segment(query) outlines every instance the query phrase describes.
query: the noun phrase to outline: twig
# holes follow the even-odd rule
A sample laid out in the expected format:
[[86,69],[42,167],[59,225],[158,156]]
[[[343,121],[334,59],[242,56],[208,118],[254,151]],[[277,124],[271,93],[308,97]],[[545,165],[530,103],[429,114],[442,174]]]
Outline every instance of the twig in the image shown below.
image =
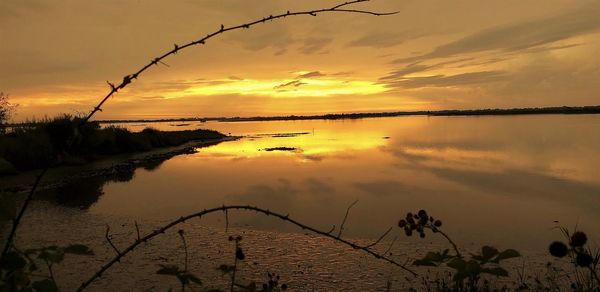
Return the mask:
[[350,209],[359,201],[357,200],[356,200],[351,204],[350,204],[346,211],[345,215],[341,224],[340,227],[337,237],[341,237],[344,227],[346,221],[349,214]]
[[187,273],[188,267],[188,257],[187,242],[186,242],[183,229],[180,229],[178,232],[183,244],[185,253],[184,264],[184,271],[186,271]]
[[219,212],[226,210],[237,210],[254,211],[268,216],[272,216],[301,228],[301,229],[310,231],[318,235],[329,238],[349,246],[354,249],[363,251],[378,259],[385,261],[398,267],[406,271],[412,275],[417,277],[417,273],[413,271],[404,265],[386,256],[347,240],[309,226],[299,222],[285,215],[254,206],[244,205],[232,205],[228,206],[222,206],[210,209],[206,209],[186,216],[181,217],[142,237],[141,240],[137,240],[130,245],[112,259],[105,264],[95,273],[88,279],[81,284],[77,291],[81,291],[90,285],[93,281],[102,276],[103,273],[116,263],[123,257],[134,250],[141,243],[146,242],[159,235],[164,233],[171,228],[190,219],[203,217],[210,213]]
[[135,229],[136,227],[137,240],[140,240],[140,231],[139,226],[137,222],[138,221],[134,221]]
[[225,230],[226,234],[228,231],[229,223],[228,214],[228,210],[226,210],[224,211],[225,217],[225,224],[226,222]]
[[389,253],[397,239],[397,235],[392,241],[389,246],[383,254],[385,255]]
[[366,246],[363,247],[365,248],[369,248],[374,246],[378,244],[383,238],[387,236],[392,229],[392,227],[391,227],[385,232],[374,242],[373,243]]
[[2,253],[2,257],[8,252],[13,242],[16,232],[17,228],[21,221],[26,209],[27,209],[29,204],[32,199],[34,194],[37,189],[42,178],[49,169],[49,165],[44,168],[36,178],[36,179],[18,214],[16,218],[13,221],[12,227],[10,232],[5,243]]
[[335,232],[335,229],[336,225],[333,225],[331,229],[327,232],[327,234],[331,234],[334,230]]
[[106,226],[105,238],[110,245],[117,254],[118,255],[122,254],[121,253],[117,247],[115,246],[110,237],[110,233],[109,235],[110,229],[110,227],[107,223]]
[[233,292],[234,290],[236,273],[237,269],[238,257],[237,252],[238,254],[239,244],[239,238],[236,238],[235,241],[234,263],[231,279],[230,292]]

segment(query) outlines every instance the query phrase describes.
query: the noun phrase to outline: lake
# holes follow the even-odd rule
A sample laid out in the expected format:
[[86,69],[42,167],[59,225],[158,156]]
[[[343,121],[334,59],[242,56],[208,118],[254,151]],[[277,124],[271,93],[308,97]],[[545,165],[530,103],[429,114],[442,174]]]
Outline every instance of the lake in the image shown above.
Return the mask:
[[[588,232],[596,244],[600,230],[600,151],[600,115],[531,115],[525,116],[429,117],[422,116],[349,120],[274,121],[264,122],[185,122],[121,124],[134,131],[149,126],[164,130],[209,128],[243,138],[199,149],[194,154],[177,156],[152,167],[137,169],[132,176],[120,181],[98,182],[91,189],[93,200],[81,208],[68,208],[40,202],[31,220],[55,222],[51,226],[75,222],[87,222],[95,227],[56,227],[75,241],[78,232],[87,233],[86,240],[103,237],[104,221],[130,231],[133,220],[151,225],[207,208],[228,204],[250,204],[273,210],[325,231],[340,225],[348,207],[354,202],[344,227],[344,236],[361,240],[374,240],[407,213],[423,209],[443,221],[443,229],[460,245],[470,248],[491,244],[501,248],[516,248],[526,253],[545,253],[549,242],[560,238],[556,221],[571,229],[577,227]],[[302,237],[302,230],[266,216],[245,212],[229,212],[229,227],[243,232],[246,237],[288,236],[297,241]],[[394,228],[386,240],[396,237],[401,246],[417,246],[422,243],[443,244],[433,233],[425,239],[407,238],[399,228]],[[196,223],[216,234],[224,234],[224,215],[215,215]],[[49,219],[54,216],[69,211],[69,218]],[[311,261],[310,255],[298,259]],[[255,242],[256,249],[266,245]],[[196,238],[204,238],[199,230]],[[29,234],[39,234],[34,228]],[[89,229],[99,233],[92,236]]]

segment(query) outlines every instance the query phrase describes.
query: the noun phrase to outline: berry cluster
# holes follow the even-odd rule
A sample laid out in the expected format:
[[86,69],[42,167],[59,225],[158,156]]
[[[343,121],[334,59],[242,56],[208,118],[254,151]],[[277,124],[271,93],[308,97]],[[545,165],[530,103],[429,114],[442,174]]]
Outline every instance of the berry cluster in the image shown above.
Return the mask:
[[423,238],[425,237],[425,229],[427,228],[431,229],[434,233],[439,231],[438,228],[442,226],[442,221],[438,220],[435,220],[433,216],[429,216],[425,210],[419,210],[416,215],[410,212],[409,211],[406,215],[405,219],[401,219],[398,224],[399,227],[404,229],[406,235],[411,237],[414,231],[418,232],[420,237]]
[[564,243],[560,241],[555,241],[550,244],[549,249],[550,255],[560,258],[567,256],[570,252],[574,256],[575,264],[580,267],[588,267],[593,264],[594,258],[590,254],[584,247],[587,242],[587,236],[584,232],[580,231],[575,231],[569,238],[569,247]]

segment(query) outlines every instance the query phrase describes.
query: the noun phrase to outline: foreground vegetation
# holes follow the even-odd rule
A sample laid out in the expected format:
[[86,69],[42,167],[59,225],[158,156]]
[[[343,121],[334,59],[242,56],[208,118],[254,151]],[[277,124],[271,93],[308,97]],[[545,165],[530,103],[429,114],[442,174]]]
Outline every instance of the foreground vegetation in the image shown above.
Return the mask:
[[46,167],[50,164],[78,164],[93,160],[103,156],[152,150],[156,148],[180,145],[190,141],[224,138],[224,135],[215,131],[207,130],[163,131],[147,128],[140,132],[131,132],[124,128],[112,127],[101,128],[98,122],[89,122],[81,125],[81,118],[66,115],[61,117],[31,124],[25,127],[15,127],[10,133],[0,134],[0,175],[12,172]]
[[[231,244],[231,261],[222,263],[215,262],[210,269],[216,269],[230,280],[226,287],[218,287],[208,279],[202,277],[202,271],[193,271],[188,261],[188,244],[185,230],[176,228],[188,220],[199,219],[211,214],[222,214],[228,223],[228,213],[232,211],[248,211],[271,217],[313,233],[325,239],[331,239],[345,246],[368,254],[406,272],[406,287],[388,287],[388,291],[409,288],[413,291],[600,291],[600,249],[591,247],[585,232],[578,230],[571,232],[565,228],[559,228],[565,240],[552,242],[546,252],[559,260],[528,271],[514,273],[507,262],[522,255],[514,249],[499,250],[487,244],[479,250],[470,252],[458,246],[448,233],[443,231],[442,221],[423,210],[413,213],[409,212],[399,221],[395,231],[410,236],[417,235],[424,239],[428,234],[441,236],[447,240],[448,248],[438,251],[424,244],[425,256],[410,260],[390,253],[395,240],[386,248],[383,239],[390,235],[394,228],[387,230],[381,237],[369,244],[359,244],[343,237],[344,226],[348,212],[339,226],[327,231],[319,230],[279,213],[258,207],[245,205],[224,205],[183,216],[143,235],[135,224],[137,237],[128,246],[120,247],[115,243],[108,227],[105,235],[106,245],[111,247],[115,256],[94,271],[80,275],[85,279],[76,291],[84,290],[97,281],[102,281],[106,271],[118,264],[129,254],[143,248],[156,237],[170,235],[180,238],[183,261],[179,264],[157,264],[155,273],[174,287],[180,287],[182,291],[283,291],[294,288],[287,284],[285,275],[290,271],[280,271],[280,275],[262,271],[267,277],[263,283],[246,280],[238,276],[241,269],[253,266],[240,264],[252,257],[253,251],[245,249],[241,236],[233,235],[228,237]],[[62,246],[30,247],[22,248],[15,246],[0,258],[0,291],[58,291],[58,285],[53,267],[62,263],[66,256],[95,256],[94,251],[87,246],[75,243]],[[0,212],[0,221],[14,218],[15,209],[3,208]],[[540,272],[534,277],[530,277],[532,273]]]

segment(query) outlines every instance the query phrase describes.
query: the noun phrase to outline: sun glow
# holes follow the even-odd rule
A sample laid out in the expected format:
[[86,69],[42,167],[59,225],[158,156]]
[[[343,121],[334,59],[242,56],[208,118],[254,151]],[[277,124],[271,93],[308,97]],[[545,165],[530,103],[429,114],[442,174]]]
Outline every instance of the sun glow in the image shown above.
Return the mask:
[[211,83],[199,84],[178,92],[169,93],[164,96],[167,98],[175,98],[191,96],[228,95],[233,94],[263,96],[267,96],[279,98],[312,97],[324,97],[336,95],[364,95],[381,93],[387,90],[382,84],[377,84],[369,81],[357,80],[331,79],[320,78],[320,79],[303,79],[271,79],[263,80],[253,79],[233,80],[229,79],[223,80],[215,80]]

